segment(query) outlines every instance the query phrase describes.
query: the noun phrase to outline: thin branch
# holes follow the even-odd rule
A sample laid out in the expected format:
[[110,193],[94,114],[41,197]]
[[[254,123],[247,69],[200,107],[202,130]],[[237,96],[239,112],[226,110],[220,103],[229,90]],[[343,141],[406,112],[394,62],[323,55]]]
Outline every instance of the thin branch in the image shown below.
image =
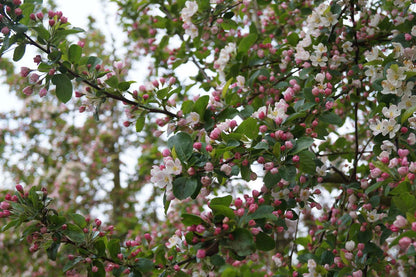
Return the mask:
[[[155,108],[147,107],[138,103],[128,99],[121,95],[116,95],[109,92],[100,87],[96,84],[86,79],[71,69],[67,69],[67,72],[77,79],[81,79],[81,82],[103,93],[106,97],[121,101],[127,104],[134,106],[152,113],[161,113],[173,118],[179,117],[177,115],[170,112],[166,110],[166,108],[161,109]],[[29,36],[25,32],[24,36],[28,40],[30,44],[36,47],[47,54],[49,54],[50,50],[43,47]],[[55,62],[60,66],[64,66],[61,61]]]

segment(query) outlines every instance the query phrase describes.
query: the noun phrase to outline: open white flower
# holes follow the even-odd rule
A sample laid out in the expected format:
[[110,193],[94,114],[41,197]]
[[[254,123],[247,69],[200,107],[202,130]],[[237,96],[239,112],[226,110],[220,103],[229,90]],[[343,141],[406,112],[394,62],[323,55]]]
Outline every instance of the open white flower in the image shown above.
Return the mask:
[[381,123],[382,127],[382,131],[381,131],[383,136],[389,135],[390,140],[391,139],[394,138],[396,134],[399,130],[401,125],[397,124],[396,120],[392,119],[387,120],[383,120]]
[[172,189],[172,177],[165,169],[161,169],[159,166],[155,165],[152,168],[151,173],[151,177],[150,181],[153,183],[155,183],[158,187],[163,188],[167,187],[166,188],[166,190],[169,191]]
[[165,166],[166,166],[165,170],[168,174],[172,174],[177,175],[181,174],[182,170],[182,166],[180,161],[177,157],[174,162],[173,159],[167,159],[165,162]]
[[184,22],[190,22],[191,18],[198,10],[198,6],[197,2],[193,1],[186,1],[185,5],[185,9],[184,7],[181,12],[181,16]]
[[169,249],[177,246],[181,244],[182,242],[182,241],[177,235],[174,235],[170,238],[169,238],[168,242],[165,244]]
[[191,127],[193,127],[198,124],[200,120],[200,116],[199,114],[195,112],[191,112],[186,118],[186,122],[188,125],[189,123]]
[[389,108],[385,107],[383,107],[382,112],[384,116],[390,119],[393,119],[401,115],[400,110],[398,106],[394,105],[390,105],[390,107]]

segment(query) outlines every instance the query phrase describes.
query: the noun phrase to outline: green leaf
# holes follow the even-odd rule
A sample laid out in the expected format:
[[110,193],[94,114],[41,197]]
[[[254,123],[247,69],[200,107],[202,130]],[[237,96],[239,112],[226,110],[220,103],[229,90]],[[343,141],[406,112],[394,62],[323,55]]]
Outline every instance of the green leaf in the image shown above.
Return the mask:
[[118,85],[118,89],[122,91],[126,91],[130,88],[131,84],[135,82],[136,81],[123,81],[125,82],[120,82]]
[[136,132],[141,132],[143,129],[145,125],[145,123],[146,115],[143,113],[137,118],[135,126],[136,130]]
[[402,115],[401,120],[401,124],[404,124],[406,120],[416,112],[416,105],[415,105],[410,108],[406,109],[404,113]]
[[210,204],[209,207],[212,209],[214,216],[222,216],[227,217],[231,219],[233,219],[235,216],[234,212],[231,208],[221,205],[214,205]]
[[209,102],[209,97],[208,95],[204,95],[204,96],[199,97],[197,101],[195,103],[193,107],[193,110],[199,114],[201,119],[204,118],[204,113],[205,115],[206,108]]
[[95,277],[105,277],[106,275],[105,269],[103,264],[102,262],[98,260],[94,260],[92,264],[94,266],[98,268],[98,271],[96,272],[92,272],[92,276]]
[[66,75],[62,74],[57,74],[52,77],[52,82],[56,87],[56,94],[58,98],[61,102],[66,103],[71,99],[72,95],[72,83],[68,77]]
[[72,260],[69,260],[65,265],[63,269],[63,272],[67,272],[67,271],[72,269],[73,268],[80,262],[84,260],[84,258],[82,257],[77,257]]
[[180,177],[176,179],[175,179],[173,183],[173,193],[175,197],[181,200],[183,200],[189,197],[194,193],[198,186],[198,181],[194,178],[184,177]]
[[210,205],[222,205],[228,207],[229,207],[232,201],[232,197],[231,195],[227,195],[229,196],[219,197],[215,198],[210,201]]
[[313,138],[309,137],[301,137],[296,141],[296,145],[295,146],[290,153],[294,155],[308,148],[313,144],[314,140]]
[[26,25],[18,23],[19,24],[13,25],[11,26],[11,30],[12,28],[17,34],[21,34],[25,33],[28,29],[28,27]]
[[275,249],[275,244],[276,246],[274,239],[272,238],[268,235],[263,232],[261,232],[255,236],[256,240],[255,241],[256,247],[258,250],[265,251],[269,251]]
[[280,181],[282,177],[281,178],[280,174],[273,174],[268,171],[265,176],[263,180],[266,187],[270,189],[276,186],[279,181]]
[[238,46],[238,52],[241,53],[247,53],[250,48],[256,41],[258,36],[254,33],[252,33],[248,35],[241,40]]
[[20,219],[15,219],[13,220],[12,220],[5,225],[1,228],[1,232],[4,232],[9,229],[13,227],[15,227],[19,226],[22,222],[21,223]]
[[299,38],[299,37],[297,33],[296,32],[292,32],[287,38],[288,43],[293,46],[296,46],[297,42],[298,44]]
[[416,209],[416,201],[415,197],[408,192],[398,195],[393,197],[393,202],[400,211],[404,213],[409,212],[413,213]]
[[216,254],[212,256],[211,255],[210,260],[211,262],[214,266],[219,267],[220,267],[225,264],[225,260],[220,255]]
[[255,248],[255,245],[252,234],[249,230],[241,228],[237,228],[232,234],[234,238],[234,239],[229,242],[229,243],[231,247],[237,254],[238,255],[244,257],[249,255],[253,253]]
[[57,256],[58,251],[60,244],[60,242],[53,241],[50,247],[46,249],[48,258],[51,260],[55,261]]
[[339,116],[332,112],[326,112],[320,115],[322,116],[319,117],[322,121],[327,123],[336,125],[341,126],[343,123],[343,121]]
[[13,56],[13,61],[17,62],[18,61],[24,56],[26,47],[26,44],[22,43],[24,44],[21,44],[15,48]]
[[235,133],[238,133],[246,135],[248,138],[253,139],[257,137],[259,131],[257,125],[257,120],[254,118],[250,117],[245,120],[239,125],[235,131]]
[[191,156],[193,151],[193,141],[190,135],[186,133],[182,132],[181,132],[179,133],[178,133],[174,136],[168,139],[168,146],[171,150],[174,148],[176,153],[178,157],[182,162],[186,162]]
[[70,240],[76,243],[81,243],[85,241],[85,235],[82,229],[76,225],[69,223],[67,223],[67,227],[62,233],[67,236]]
[[184,225],[187,226],[197,225],[203,222],[203,220],[198,216],[191,214],[184,213],[180,216],[182,216],[182,220],[181,220]]
[[87,223],[84,217],[81,215],[75,213],[71,213],[73,214],[70,214],[70,216],[75,223],[77,225],[81,228],[85,228],[87,225]]
[[75,44],[73,44],[69,47],[68,52],[68,57],[69,61],[77,65],[80,60],[82,55],[82,49],[79,45]]
[[118,239],[112,239],[108,242],[107,247],[108,251],[109,249],[110,256],[114,259],[118,259],[117,255],[120,253],[121,253],[120,240]]
[[334,253],[333,255],[332,251],[326,250],[321,254],[320,261],[319,263],[322,265],[329,264],[333,264],[334,258]]
[[94,243],[94,247],[97,251],[97,255],[100,256],[106,255],[105,254],[106,248],[105,244],[104,239],[100,238],[102,239],[99,239]]
[[300,159],[299,163],[299,167],[300,171],[311,174],[311,175],[315,174],[316,168],[315,158],[315,154],[309,151],[305,150],[306,151],[303,151],[298,154]]
[[89,58],[88,56],[86,63],[84,64],[89,65],[89,71],[94,70],[96,66],[102,63],[102,60],[99,58],[94,56],[90,56]]
[[266,219],[271,220],[273,221],[279,219],[272,213],[274,210],[275,209],[271,206],[267,205],[262,205],[253,213],[248,215],[245,221],[243,222],[247,222],[254,219],[254,220],[259,219]]
[[144,258],[139,258],[139,260],[135,263],[135,267],[136,267],[142,272],[149,272],[153,270],[154,268],[154,264],[151,260]]
[[105,81],[105,83],[109,85],[112,89],[113,88],[117,89],[118,88],[119,80],[118,82],[118,77],[114,75],[112,76]]

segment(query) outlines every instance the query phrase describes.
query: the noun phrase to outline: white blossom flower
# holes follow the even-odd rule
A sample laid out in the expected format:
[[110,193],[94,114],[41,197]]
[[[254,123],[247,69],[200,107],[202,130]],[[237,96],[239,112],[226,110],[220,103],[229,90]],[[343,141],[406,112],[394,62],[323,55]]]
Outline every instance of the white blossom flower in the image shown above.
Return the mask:
[[387,80],[383,80],[381,83],[383,90],[380,92],[383,94],[392,94],[396,95],[400,94],[399,89],[400,86],[397,86],[393,84]]
[[364,54],[365,57],[368,62],[375,61],[373,60],[378,60],[379,58],[379,49],[377,47],[373,47],[371,51],[365,51]]
[[387,69],[386,75],[387,81],[396,87],[400,87],[402,85],[402,81],[406,79],[405,71],[403,67],[398,67],[396,64],[394,67],[394,65]]
[[352,240],[348,241],[345,243],[345,249],[349,251],[353,251],[355,247],[355,242]]
[[383,136],[389,135],[390,140],[391,139],[394,138],[396,134],[399,130],[401,125],[397,124],[396,120],[392,119],[387,120],[383,120],[381,124],[382,126],[382,131],[381,131]]
[[345,41],[342,45],[343,51],[345,52],[349,52],[353,51],[352,44],[352,42],[348,41],[346,43]]
[[327,47],[322,43],[317,44],[319,45],[314,45],[312,46],[315,51],[316,54],[320,54],[327,53]]
[[185,28],[185,34],[190,36],[193,39],[197,37],[199,33],[198,32],[198,28],[193,23],[189,22],[188,24],[187,22],[187,28]]
[[389,108],[385,107],[383,107],[382,112],[384,116],[390,119],[394,119],[399,116],[400,116],[401,113],[399,107],[395,105],[390,105],[390,107]]
[[227,164],[223,164],[220,169],[223,172],[228,176],[230,175],[232,171],[232,167],[231,166]]
[[395,151],[396,151],[396,147],[392,142],[388,140],[384,140],[383,143],[380,148],[382,149],[380,150],[387,151],[390,155],[392,150]]
[[365,70],[365,75],[368,77],[370,77],[370,81],[373,82],[382,76],[379,75],[381,75],[376,68],[377,67],[372,66],[368,66],[366,72]]
[[310,55],[310,59],[312,63],[313,66],[317,66],[319,65],[321,67],[325,67],[328,60],[329,59],[325,56],[321,56],[323,55],[316,53],[318,54],[314,54]]
[[384,213],[379,214],[376,209],[374,209],[370,212],[367,212],[367,220],[372,223],[377,221],[381,219],[386,216]]
[[309,189],[301,189],[299,197],[301,201],[307,201],[310,195],[310,193]]
[[416,35],[416,25],[414,25],[411,30],[411,35],[415,37]]
[[400,109],[404,109],[406,110],[411,108],[416,105],[416,95],[406,94],[402,96],[401,101],[398,105],[398,106]]
[[169,191],[172,189],[172,177],[165,169],[161,169],[159,166],[155,165],[154,165],[151,170],[151,177],[150,181],[153,183],[155,183],[158,187],[163,188],[167,187],[166,188],[166,190]]
[[182,170],[182,166],[180,161],[177,157],[174,162],[172,158],[165,160],[165,166],[166,166],[165,170],[168,174],[172,174],[177,175],[181,174]]
[[325,164],[320,167],[316,167],[316,171],[317,175],[322,177],[326,175],[327,167]]
[[199,114],[195,112],[191,112],[186,118],[186,122],[188,125],[189,123],[191,127],[193,127],[198,124],[200,120],[200,116]]
[[376,136],[382,132],[382,125],[380,120],[378,119],[374,119],[376,120],[370,121],[370,126],[369,126],[372,131],[373,131],[373,135]]
[[170,248],[169,249],[177,246],[181,244],[182,242],[182,241],[177,235],[173,235],[170,239],[169,237],[168,243],[166,243],[166,247]]
[[181,16],[184,22],[189,22],[191,18],[198,10],[198,6],[197,2],[193,1],[186,1],[185,5],[185,9],[184,7],[181,12]]
[[369,24],[368,24],[369,26],[374,28],[378,27],[378,25],[380,21],[381,17],[380,14],[376,13],[374,13],[371,17]]

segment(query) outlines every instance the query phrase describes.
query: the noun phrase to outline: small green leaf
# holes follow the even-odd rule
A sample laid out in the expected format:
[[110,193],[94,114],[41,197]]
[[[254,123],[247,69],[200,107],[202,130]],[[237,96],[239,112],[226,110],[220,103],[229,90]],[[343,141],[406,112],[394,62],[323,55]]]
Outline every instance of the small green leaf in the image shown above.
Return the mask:
[[26,47],[26,44],[22,43],[24,44],[21,44],[15,48],[13,56],[13,61],[17,62],[18,61],[24,56]]
[[82,257],[76,257],[75,259],[71,260],[68,261],[65,265],[63,269],[63,271],[64,273],[73,268],[80,262],[84,260],[84,258]]
[[253,139],[257,137],[259,131],[257,125],[257,120],[254,118],[250,117],[245,120],[239,125],[235,131],[237,133],[243,134],[247,136],[248,138]]
[[204,95],[204,96],[199,97],[197,101],[195,103],[193,107],[193,110],[199,114],[201,119],[203,118],[209,101],[209,97],[208,95]]
[[85,241],[85,235],[82,229],[76,225],[69,223],[67,223],[67,227],[62,233],[67,236],[70,240],[76,243],[81,243]]
[[136,132],[141,132],[143,129],[145,125],[145,123],[146,115],[142,113],[137,119],[136,122],[135,126],[136,130]]
[[300,137],[296,142],[296,144],[294,148],[292,149],[291,154],[295,155],[296,154],[308,148],[312,145],[314,141],[313,138],[309,137]]
[[248,35],[241,40],[238,46],[238,52],[241,53],[247,53],[250,48],[256,41],[258,36],[254,33],[252,33]]
[[75,44],[73,44],[69,47],[68,52],[68,57],[69,61],[75,64],[79,64],[78,63],[81,58],[82,54],[82,49],[79,45]]
[[232,201],[232,197],[231,195],[227,195],[229,196],[219,197],[215,198],[210,201],[210,205],[222,205],[228,207],[229,207]]
[[181,132],[168,139],[168,147],[172,150],[174,147],[176,153],[178,157],[182,162],[186,162],[191,156],[193,151],[193,141],[190,135],[186,133],[182,132]]
[[198,182],[196,179],[187,177],[180,177],[176,179],[175,179],[173,183],[173,193],[175,197],[181,200],[185,199],[189,197],[194,193],[198,186]]
[[231,219],[233,219],[235,216],[234,212],[231,208],[221,205],[214,205],[210,204],[209,206],[212,210],[214,215],[217,216],[222,216],[227,217]]
[[139,258],[139,260],[135,263],[135,267],[136,267],[142,272],[149,272],[153,270],[154,268],[154,264],[151,260],[144,258]]
[[120,240],[118,239],[112,239],[108,242],[107,247],[108,251],[109,249],[110,256],[114,259],[118,259],[117,255],[120,253],[121,253]]
[[77,225],[81,228],[83,228],[87,226],[87,223],[84,217],[81,215],[75,213],[71,213],[73,214],[70,214],[70,216],[75,223]]
[[211,262],[214,266],[219,267],[220,267],[225,264],[225,260],[220,255],[216,254],[212,256],[211,255],[210,260]]
[[109,85],[110,87],[114,88],[118,88],[119,81],[118,80],[117,76],[114,75],[112,76],[105,81],[105,83]]
[[272,238],[268,235],[263,232],[261,232],[255,236],[256,240],[255,241],[256,247],[258,250],[265,251],[269,251],[275,249],[276,244],[275,243],[274,239]]
[[198,216],[191,214],[183,213],[182,216],[182,223],[186,226],[198,225],[199,224],[203,222],[203,220]]
[[299,167],[300,171],[307,173],[312,175],[315,174],[316,168],[315,158],[315,154],[309,151],[305,150],[306,151],[303,151],[298,154],[300,159],[299,163]]
[[58,242],[54,241],[49,248],[46,249],[48,258],[51,260],[55,261],[57,256],[58,251],[60,244],[60,242]]
[[62,74],[57,74],[52,77],[52,82],[56,87],[56,94],[58,98],[61,102],[66,103],[71,99],[72,95],[72,83],[68,77],[66,75]]
[[252,234],[249,230],[241,228],[237,228],[232,234],[234,239],[229,242],[229,243],[231,247],[237,254],[238,255],[244,257],[249,255],[253,253],[255,248],[255,245]]
[[104,240],[102,238],[100,239],[99,239],[94,243],[94,247],[97,251],[97,255],[100,256],[105,255],[106,248]]
[[92,272],[92,276],[95,277],[105,277],[106,275],[105,269],[103,264],[102,262],[98,260],[94,260],[92,264],[92,266],[94,266],[98,268],[99,269],[95,272]]
[[336,125],[341,126],[343,123],[343,121],[339,116],[332,112],[325,112],[319,117],[322,121],[327,123]]

